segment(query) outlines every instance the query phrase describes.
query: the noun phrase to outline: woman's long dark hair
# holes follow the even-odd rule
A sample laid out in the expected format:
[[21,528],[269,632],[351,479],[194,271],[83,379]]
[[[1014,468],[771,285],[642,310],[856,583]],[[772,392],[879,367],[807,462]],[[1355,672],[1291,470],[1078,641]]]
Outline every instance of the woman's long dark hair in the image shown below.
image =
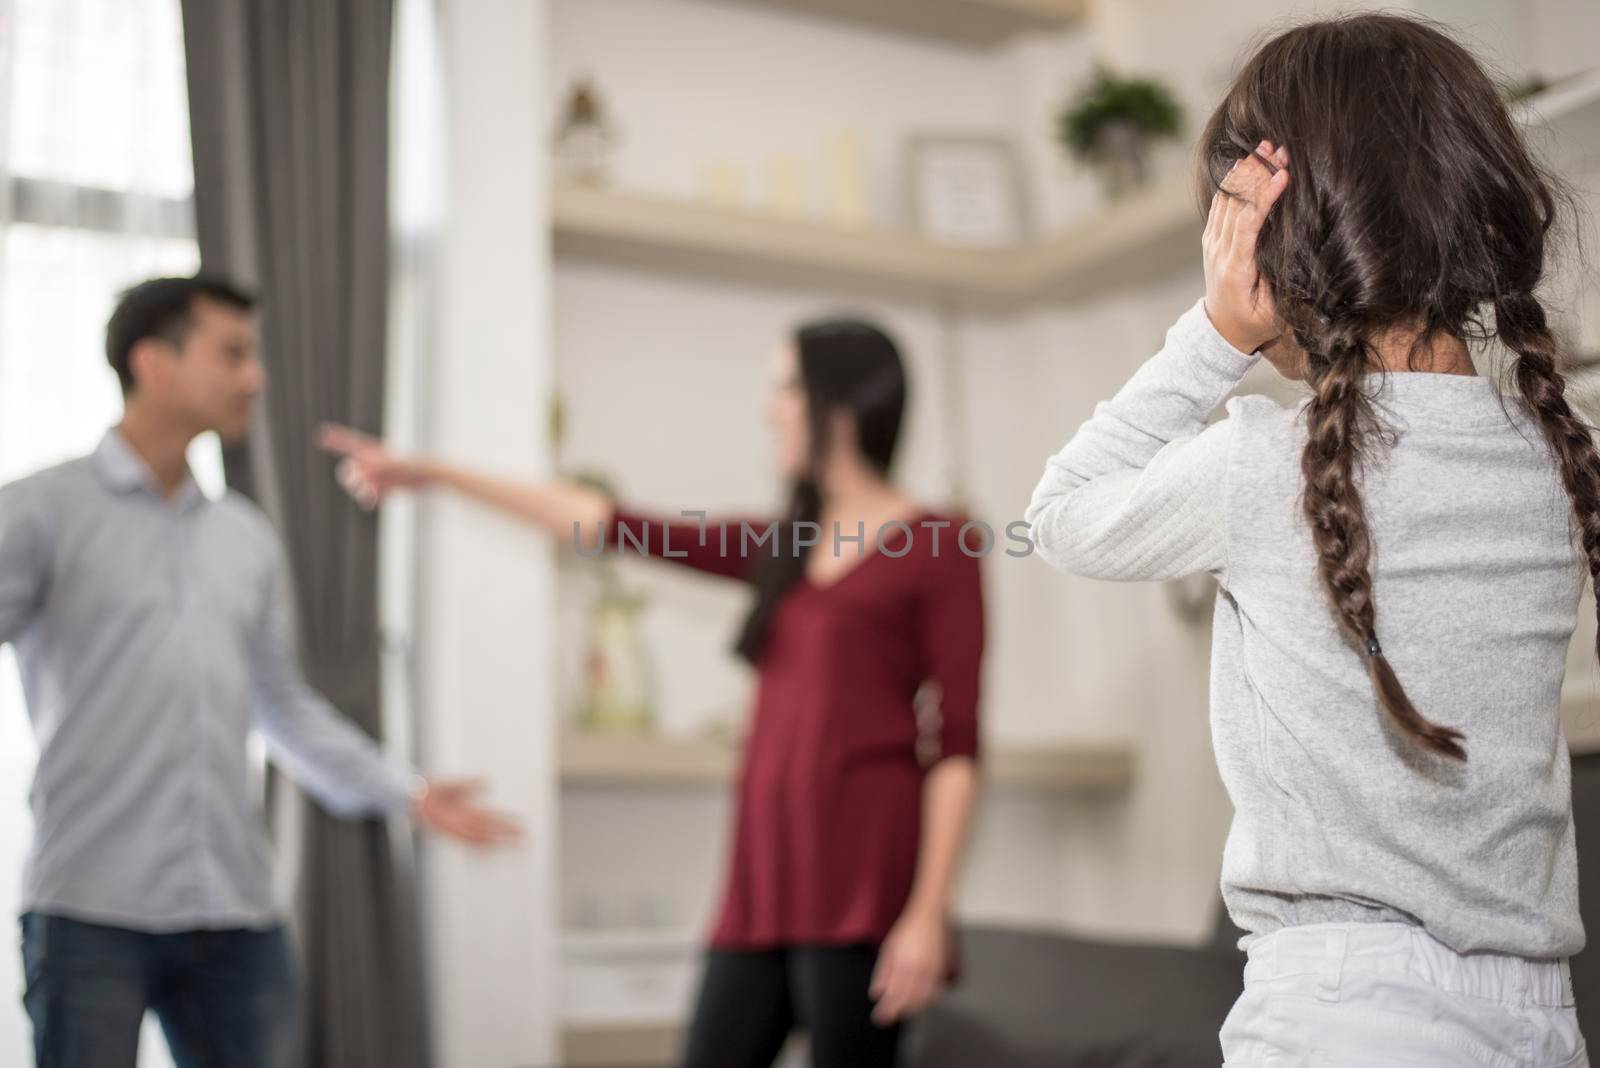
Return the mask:
[[1461,732],[1431,722],[1414,707],[1378,643],[1372,573],[1373,546],[1359,484],[1363,461],[1386,440],[1360,376],[1376,369],[1374,339],[1389,329],[1418,331],[1410,366],[1442,337],[1477,343],[1496,337],[1516,356],[1508,377],[1534,416],[1560,469],[1591,574],[1600,575],[1600,464],[1586,424],[1568,405],[1544,306],[1536,294],[1559,204],[1572,196],[1532,157],[1495,84],[1469,52],[1434,24],[1407,17],[1362,13],[1299,25],[1270,39],[1248,60],[1201,136],[1198,191],[1206,206],[1233,162],[1264,139],[1286,148],[1292,180],[1259,233],[1256,261],[1288,334],[1307,355],[1309,437],[1302,456],[1304,512],[1311,528],[1320,580],[1340,629],[1366,661],[1378,701],[1401,730],[1434,752],[1465,760]]
[[[786,516],[778,525],[774,549],[760,548],[754,572],[756,597],[734,648],[748,661],[755,664],[762,652],[772,617],[781,598],[804,573],[809,546],[796,547],[798,523],[818,523],[822,504],[818,478],[831,446],[832,421],[836,413],[847,413],[855,424],[857,445],[865,460],[881,475],[888,476],[897,444],[909,385],[897,347],[884,331],[866,321],[834,317],[802,325],[793,335],[798,355],[800,383],[805,396],[809,436],[808,464],[791,485]],[[832,531],[822,531],[820,544],[832,546]]]

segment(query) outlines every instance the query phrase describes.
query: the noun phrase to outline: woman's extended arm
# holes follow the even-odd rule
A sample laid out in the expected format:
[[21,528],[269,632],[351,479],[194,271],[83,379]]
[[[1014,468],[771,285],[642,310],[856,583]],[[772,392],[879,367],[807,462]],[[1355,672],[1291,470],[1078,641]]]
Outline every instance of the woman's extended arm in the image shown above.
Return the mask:
[[[532,525],[593,554],[603,542],[608,552],[640,554],[731,579],[746,579],[761,545],[751,545],[763,531],[750,520],[717,521],[686,516],[672,517],[619,506],[600,490],[571,481],[549,480],[534,483],[514,481],[434,459],[396,454],[376,439],[344,426],[324,426],[319,440],[324,449],[342,458],[337,475],[342,485],[364,507],[373,508],[395,490],[445,488]],[[765,541],[769,554],[773,542]]]
[[342,458],[337,474],[341,483],[360,504],[372,509],[394,490],[434,488],[446,488],[559,536],[571,536],[576,523],[586,544],[591,544],[601,524],[611,518],[612,504],[605,494],[591,487],[561,480],[527,483],[504,479],[427,457],[398,455],[373,437],[337,424],[323,427],[319,440],[323,449]]

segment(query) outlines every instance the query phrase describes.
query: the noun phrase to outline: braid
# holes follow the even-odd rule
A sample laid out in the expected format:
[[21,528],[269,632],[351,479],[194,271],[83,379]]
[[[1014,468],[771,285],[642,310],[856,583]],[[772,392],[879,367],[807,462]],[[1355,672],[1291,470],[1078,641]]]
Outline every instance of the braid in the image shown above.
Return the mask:
[[[1548,328],[1544,306],[1530,291],[1502,295],[1495,301],[1496,333],[1505,346],[1518,355],[1511,369],[1518,389],[1537,420],[1559,468],[1562,480],[1571,502],[1578,540],[1586,557],[1590,575],[1600,580],[1600,459],[1591,436],[1591,427],[1574,413],[1565,397],[1566,382],[1555,366],[1556,341]],[[1597,655],[1600,655],[1600,635],[1597,635]]]
[[1311,528],[1320,579],[1341,630],[1362,650],[1378,701],[1402,730],[1435,752],[1465,761],[1461,732],[1431,723],[1414,708],[1377,642],[1371,561],[1372,543],[1358,481],[1361,449],[1373,420],[1369,399],[1361,391],[1359,378],[1368,365],[1368,343],[1352,333],[1335,331],[1333,338],[1318,345],[1297,333],[1297,339],[1312,357],[1308,362],[1312,398],[1305,409],[1309,435],[1302,457],[1305,513]]

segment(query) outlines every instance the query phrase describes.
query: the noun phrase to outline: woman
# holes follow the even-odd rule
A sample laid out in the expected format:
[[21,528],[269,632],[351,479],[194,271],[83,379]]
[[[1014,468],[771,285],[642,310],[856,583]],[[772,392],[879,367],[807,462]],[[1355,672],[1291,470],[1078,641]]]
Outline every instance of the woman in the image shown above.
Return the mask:
[[[1248,951],[1245,990],[1221,1030],[1226,1065],[1481,1065],[1586,1066],[1566,962],[1585,942],[1577,905],[1569,762],[1558,713],[1565,658],[1585,577],[1600,567],[1600,464],[1586,424],[1567,406],[1538,286],[1557,202],[1553,181],[1531,157],[1495,86],[1467,51],[1429,24],[1398,17],[1362,15],[1300,25],[1267,41],[1243,68],[1200,139],[1206,293],[1168,331],[1165,346],[1049,461],[1026,514],[1041,555],[1072,572],[1113,579],[1156,579],[1209,571],[1221,584],[1212,642],[1212,722],[1217,761],[1236,811],[1223,857],[1223,894]],[[1288,410],[1257,396],[1229,401],[1226,420],[1207,426],[1208,417],[1260,355],[1309,386],[1310,399]],[[1468,345],[1496,335],[1512,355],[1505,395],[1475,371]]]
[[[516,485],[429,460],[398,457],[344,427],[325,431],[324,447],[344,456],[340,479],[369,507],[397,487],[444,486],[525,519],[593,553],[611,527],[614,552],[639,551],[753,587],[753,602],[736,646],[759,674],[754,717],[743,757],[731,864],[684,1057],[688,1068],[767,1068],[794,1027],[810,1032],[813,1065],[869,1068],[893,1064],[902,1020],[924,1007],[956,972],[950,918],[952,886],[976,789],[977,711],[983,624],[978,555],[987,547],[970,537],[957,545],[963,519],[925,508],[888,480],[905,406],[906,381],[899,354],[887,336],[864,322],[834,320],[804,326],[780,352],[769,410],[782,476],[792,483],[788,511],[769,533],[767,520],[674,518],[617,506],[596,491],[574,484]],[[919,733],[915,701],[925,682],[938,700],[938,727]]]

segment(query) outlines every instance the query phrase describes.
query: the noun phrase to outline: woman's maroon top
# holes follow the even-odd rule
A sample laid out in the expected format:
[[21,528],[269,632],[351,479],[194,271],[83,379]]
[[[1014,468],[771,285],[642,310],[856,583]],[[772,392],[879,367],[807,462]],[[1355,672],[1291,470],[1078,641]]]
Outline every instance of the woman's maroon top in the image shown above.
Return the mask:
[[[934,761],[953,756],[977,757],[979,741],[977,712],[984,629],[979,556],[986,548],[981,530],[968,531],[965,551],[955,542],[965,518],[926,513],[902,527],[888,526],[881,541],[869,530],[850,569],[821,587],[802,576],[783,596],[772,617],[759,661],[757,697],[738,782],[738,805],[725,895],[710,941],[714,947],[741,948],[882,941],[907,903],[914,880],[920,836],[923,776]],[[607,551],[625,555],[641,552],[733,580],[748,580],[761,557],[773,554],[773,539],[756,544],[770,520],[746,519],[751,536],[743,540],[740,518],[706,519],[702,544],[700,519],[617,509]],[[925,720],[919,729],[916,695],[924,682],[934,682],[920,702]],[[826,532],[812,552],[835,551]],[[858,543],[841,540],[839,553],[855,556]]]

